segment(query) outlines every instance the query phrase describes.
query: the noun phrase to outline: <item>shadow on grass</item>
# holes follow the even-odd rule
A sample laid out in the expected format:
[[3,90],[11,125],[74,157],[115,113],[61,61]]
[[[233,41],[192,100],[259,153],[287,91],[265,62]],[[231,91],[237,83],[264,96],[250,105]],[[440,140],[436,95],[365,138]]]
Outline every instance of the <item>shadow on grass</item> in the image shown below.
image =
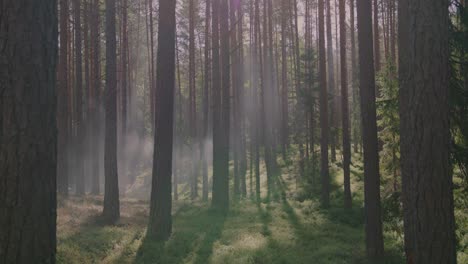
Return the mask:
[[194,263],[208,263],[213,250],[213,244],[220,238],[226,217],[224,213],[207,208],[193,207],[185,207],[180,209],[174,217],[173,233],[170,239],[166,242],[155,241],[149,237],[145,237],[137,252],[135,263],[159,263],[163,264],[170,263],[185,263],[187,258],[194,258]]
[[[285,214],[287,220],[295,233],[296,241],[296,248],[294,250],[301,249],[301,257],[297,260],[301,263],[370,263],[374,264],[381,263],[390,264],[405,263],[400,251],[394,247],[387,247],[384,258],[377,261],[368,261],[365,254],[364,237],[364,210],[362,201],[359,196],[353,198],[353,207],[349,209],[344,208],[344,197],[343,188],[336,181],[336,173],[331,173],[330,198],[330,208],[325,209],[318,206],[313,208],[312,215],[305,216],[306,218],[313,216],[324,219],[315,223],[302,218],[295,209],[296,205],[287,197],[290,193],[289,187],[281,176],[276,178],[276,184],[281,197],[281,209]],[[308,199],[316,202],[317,204],[320,199],[320,188],[312,190]],[[303,255],[302,252],[308,252]]]
[[[101,225],[99,220],[94,220],[93,222],[89,222],[81,226],[79,231],[67,237],[58,239],[58,243],[59,245],[57,255],[57,263],[92,263],[94,260],[103,258],[112,252],[115,244],[125,236],[127,231],[116,226],[107,226]],[[96,217],[95,219],[101,219]]]

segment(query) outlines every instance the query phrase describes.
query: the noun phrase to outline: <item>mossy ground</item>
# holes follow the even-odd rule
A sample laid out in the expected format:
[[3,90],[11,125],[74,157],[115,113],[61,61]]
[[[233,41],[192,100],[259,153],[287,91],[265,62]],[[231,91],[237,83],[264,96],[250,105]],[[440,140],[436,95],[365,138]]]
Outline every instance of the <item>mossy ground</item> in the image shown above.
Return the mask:
[[121,199],[121,222],[115,226],[103,226],[99,219],[102,197],[72,198],[66,201],[61,201],[58,220],[58,263],[135,263],[150,264],[193,263],[197,264],[214,263],[280,263],[303,264],[378,263],[404,263],[401,242],[398,236],[389,231],[385,232],[385,259],[377,261],[369,262],[365,256],[362,191],[362,168],[358,162],[352,168],[353,209],[347,210],[343,209],[342,178],[339,167],[333,163],[331,173],[333,179],[330,209],[321,209],[319,201],[319,193],[315,191],[307,192],[312,194],[304,195],[303,186],[296,181],[297,171],[291,162],[280,161],[281,173],[276,177],[275,186],[269,198],[267,197],[265,168],[262,163],[262,201],[251,198],[240,199],[232,202],[228,214],[223,214],[212,210],[208,203],[192,202],[187,199],[180,200],[174,203],[173,223],[173,233],[168,242],[162,243],[145,238],[145,231],[148,215],[148,202],[126,199]]

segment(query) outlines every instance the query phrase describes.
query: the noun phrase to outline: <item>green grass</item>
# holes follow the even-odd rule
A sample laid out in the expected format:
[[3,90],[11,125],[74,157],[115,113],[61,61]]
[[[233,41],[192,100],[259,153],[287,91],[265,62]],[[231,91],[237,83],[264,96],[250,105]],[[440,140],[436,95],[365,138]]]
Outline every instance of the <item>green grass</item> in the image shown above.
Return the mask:
[[[58,263],[140,263],[144,264],[157,263],[165,264],[178,263],[193,263],[197,264],[214,263],[259,263],[286,264],[315,263],[320,264],[367,263],[365,254],[362,198],[362,183],[353,175],[353,209],[347,211],[343,208],[341,184],[339,169],[333,164],[331,171],[333,180],[331,198],[331,209],[325,210],[319,206],[319,192],[313,191],[306,197],[300,197],[296,194],[302,192],[302,184],[296,184],[297,170],[292,162],[281,162],[281,173],[276,177],[274,191],[270,199],[266,199],[266,189],[262,188],[262,202],[257,202],[249,198],[232,202],[228,213],[224,214],[211,210],[208,204],[198,202],[192,204],[186,200],[175,202],[173,218],[173,234],[165,244],[144,237],[148,212],[148,206],[146,202],[122,199],[122,210],[123,218],[118,226],[100,226],[98,215],[101,209],[99,205],[100,197],[68,200],[59,210],[58,241]],[[394,240],[392,236],[386,236],[386,252],[385,259],[374,263],[404,263],[400,244]],[[265,169],[262,165],[262,184],[266,183]],[[361,173],[359,167],[352,167],[356,174]],[[318,186],[313,186],[312,190],[317,190]]]

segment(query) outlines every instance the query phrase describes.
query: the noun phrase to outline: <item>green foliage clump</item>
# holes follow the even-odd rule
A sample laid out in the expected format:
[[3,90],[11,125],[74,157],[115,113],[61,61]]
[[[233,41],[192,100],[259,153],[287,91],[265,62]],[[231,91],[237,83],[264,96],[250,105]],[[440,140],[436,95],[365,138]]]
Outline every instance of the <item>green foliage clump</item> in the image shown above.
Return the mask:
[[382,181],[384,184],[389,181],[390,175],[393,180],[391,190],[395,193],[398,189],[398,181],[400,173],[400,138],[399,133],[400,129],[399,106],[398,95],[399,97],[399,88],[396,68],[394,63],[389,59],[387,63],[376,79],[380,95],[377,101],[378,127],[380,127],[379,136],[380,141],[383,143],[382,149],[380,152],[381,162],[381,166],[384,172]]

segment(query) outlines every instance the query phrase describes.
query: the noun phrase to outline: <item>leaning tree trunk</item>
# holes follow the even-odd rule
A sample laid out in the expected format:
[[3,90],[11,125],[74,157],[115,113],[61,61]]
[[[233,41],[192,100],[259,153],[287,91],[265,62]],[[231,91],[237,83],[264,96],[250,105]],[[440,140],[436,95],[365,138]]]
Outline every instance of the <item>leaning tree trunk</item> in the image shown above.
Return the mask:
[[106,222],[113,224],[120,218],[119,199],[118,175],[117,166],[117,135],[116,83],[117,83],[116,76],[116,30],[115,23],[116,19],[115,12],[115,0],[106,0],[106,76],[105,99],[105,151],[104,155],[105,167],[105,189],[103,215]]
[[453,195],[452,190],[452,169],[450,165],[449,96],[449,37],[448,32],[449,24],[448,1],[400,0],[399,5],[399,53],[400,83],[401,153],[402,193],[404,212],[405,250],[408,263],[414,264],[449,263],[457,263]]
[[0,6],[0,86],[0,259],[0,263],[55,263],[56,249],[56,183],[57,161],[56,90],[56,71],[58,30],[56,1],[48,0],[41,1],[29,0],[4,0]]
[[363,135],[364,163],[364,191],[365,195],[366,241],[366,248],[368,257],[373,258],[377,258],[383,256],[383,241],[380,198],[380,187],[379,164],[376,116],[375,91],[375,75],[373,59],[372,20],[372,6],[370,1],[357,0],[357,11],[359,55],[360,68],[359,73],[360,80],[361,112]]
[[156,115],[155,126],[156,130],[154,144],[152,187],[151,193],[150,210],[150,217],[147,234],[150,238],[163,241],[168,239],[172,231],[172,224],[171,211],[172,207],[171,190],[172,162],[173,140],[173,134],[175,75],[175,44],[176,20],[175,16],[176,0],[160,0],[159,5],[158,43],[157,58],[157,67],[156,84],[158,88],[158,94],[156,104]]

